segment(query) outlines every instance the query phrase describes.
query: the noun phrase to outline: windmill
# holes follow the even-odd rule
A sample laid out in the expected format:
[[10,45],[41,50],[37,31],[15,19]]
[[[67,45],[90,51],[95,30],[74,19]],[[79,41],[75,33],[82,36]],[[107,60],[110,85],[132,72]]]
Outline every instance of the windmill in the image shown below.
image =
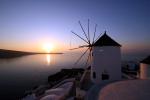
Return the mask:
[[83,32],[84,36],[84,37],[79,36],[79,35],[72,31],[71,32],[82,40],[87,44],[83,45],[82,45],[76,48],[71,49],[69,50],[73,50],[83,48],[87,48],[84,52],[75,63],[76,64],[80,61],[85,54],[89,51],[89,54],[86,61],[86,65],[87,64],[89,60],[91,63],[91,67],[90,71],[91,75],[90,74],[92,82],[97,83],[105,82],[108,81],[112,81],[121,80],[121,48],[120,50],[121,45],[114,40],[109,36],[106,34],[106,30],[103,35],[100,34],[97,38],[96,40],[95,37],[97,25],[96,23],[95,28],[93,36],[92,41],[91,41],[89,29],[89,19],[88,21],[87,34],[85,31],[80,21],[79,20],[79,24]]
[[85,45],[82,45],[78,47],[70,49],[70,50],[74,50],[83,48],[87,48],[83,53],[78,59],[75,63],[75,65],[80,61],[85,54],[89,51],[89,53],[86,61],[85,66],[87,65],[88,61],[91,61],[92,49],[93,46],[95,42],[100,36],[98,36],[98,37],[95,41],[95,37],[97,26],[97,24],[95,24],[94,34],[92,38],[92,42],[91,40],[89,28],[90,29],[89,27],[90,21],[88,18],[87,32],[86,34],[86,32],[83,27],[83,26],[80,21],[78,22],[83,33],[84,37],[79,36],[78,34],[73,31],[71,31],[71,32],[86,43]]

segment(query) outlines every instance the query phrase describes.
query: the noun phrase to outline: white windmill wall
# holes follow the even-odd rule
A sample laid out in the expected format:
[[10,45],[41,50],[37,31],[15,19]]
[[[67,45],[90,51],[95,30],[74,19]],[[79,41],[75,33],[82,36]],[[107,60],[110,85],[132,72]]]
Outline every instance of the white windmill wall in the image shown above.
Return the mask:
[[[105,46],[101,47],[93,47],[92,61],[91,72],[91,80],[95,83],[99,83],[105,81],[109,81],[120,80],[121,78],[121,54],[120,47],[118,46]],[[108,76],[109,74],[109,79],[107,80],[102,80],[102,73],[105,73],[103,72],[107,72]],[[95,72],[96,74],[96,78],[93,77],[93,73]]]
[[143,79],[150,79],[150,65],[142,63],[140,63],[140,78]]

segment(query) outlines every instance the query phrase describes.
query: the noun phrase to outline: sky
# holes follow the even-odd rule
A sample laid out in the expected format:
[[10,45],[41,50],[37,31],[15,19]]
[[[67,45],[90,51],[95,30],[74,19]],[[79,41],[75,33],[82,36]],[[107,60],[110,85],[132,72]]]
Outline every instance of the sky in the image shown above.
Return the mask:
[[106,30],[108,35],[122,45],[122,51],[125,53],[149,53],[150,49],[150,1],[148,0],[0,0],[0,49],[7,49],[27,51],[43,52],[42,46],[45,44],[52,44],[54,47],[54,51],[65,51],[70,48],[85,44],[84,42],[70,32],[72,30],[78,34],[83,37],[83,33],[78,23],[79,19],[81,21],[85,30],[87,31],[87,20],[90,19],[90,36],[93,36],[95,24],[97,24],[96,38],[98,36]]

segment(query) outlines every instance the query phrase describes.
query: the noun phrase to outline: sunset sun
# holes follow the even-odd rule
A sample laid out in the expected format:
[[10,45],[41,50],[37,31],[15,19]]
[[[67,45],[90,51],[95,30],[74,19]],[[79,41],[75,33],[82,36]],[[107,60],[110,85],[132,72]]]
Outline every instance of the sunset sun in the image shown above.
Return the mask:
[[48,43],[50,44],[46,43],[48,44],[43,44],[43,49],[44,49],[46,53],[51,53],[49,52],[53,51],[54,46],[53,45],[53,44]]

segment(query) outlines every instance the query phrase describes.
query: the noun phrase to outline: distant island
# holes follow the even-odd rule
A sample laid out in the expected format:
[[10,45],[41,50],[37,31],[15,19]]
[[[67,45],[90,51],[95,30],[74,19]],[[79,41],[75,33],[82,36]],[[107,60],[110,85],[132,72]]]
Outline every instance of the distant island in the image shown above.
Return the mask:
[[62,53],[44,53],[32,52],[18,51],[12,50],[0,49],[0,56],[1,60],[3,58],[12,58],[19,57],[27,55],[41,54],[64,54]]

